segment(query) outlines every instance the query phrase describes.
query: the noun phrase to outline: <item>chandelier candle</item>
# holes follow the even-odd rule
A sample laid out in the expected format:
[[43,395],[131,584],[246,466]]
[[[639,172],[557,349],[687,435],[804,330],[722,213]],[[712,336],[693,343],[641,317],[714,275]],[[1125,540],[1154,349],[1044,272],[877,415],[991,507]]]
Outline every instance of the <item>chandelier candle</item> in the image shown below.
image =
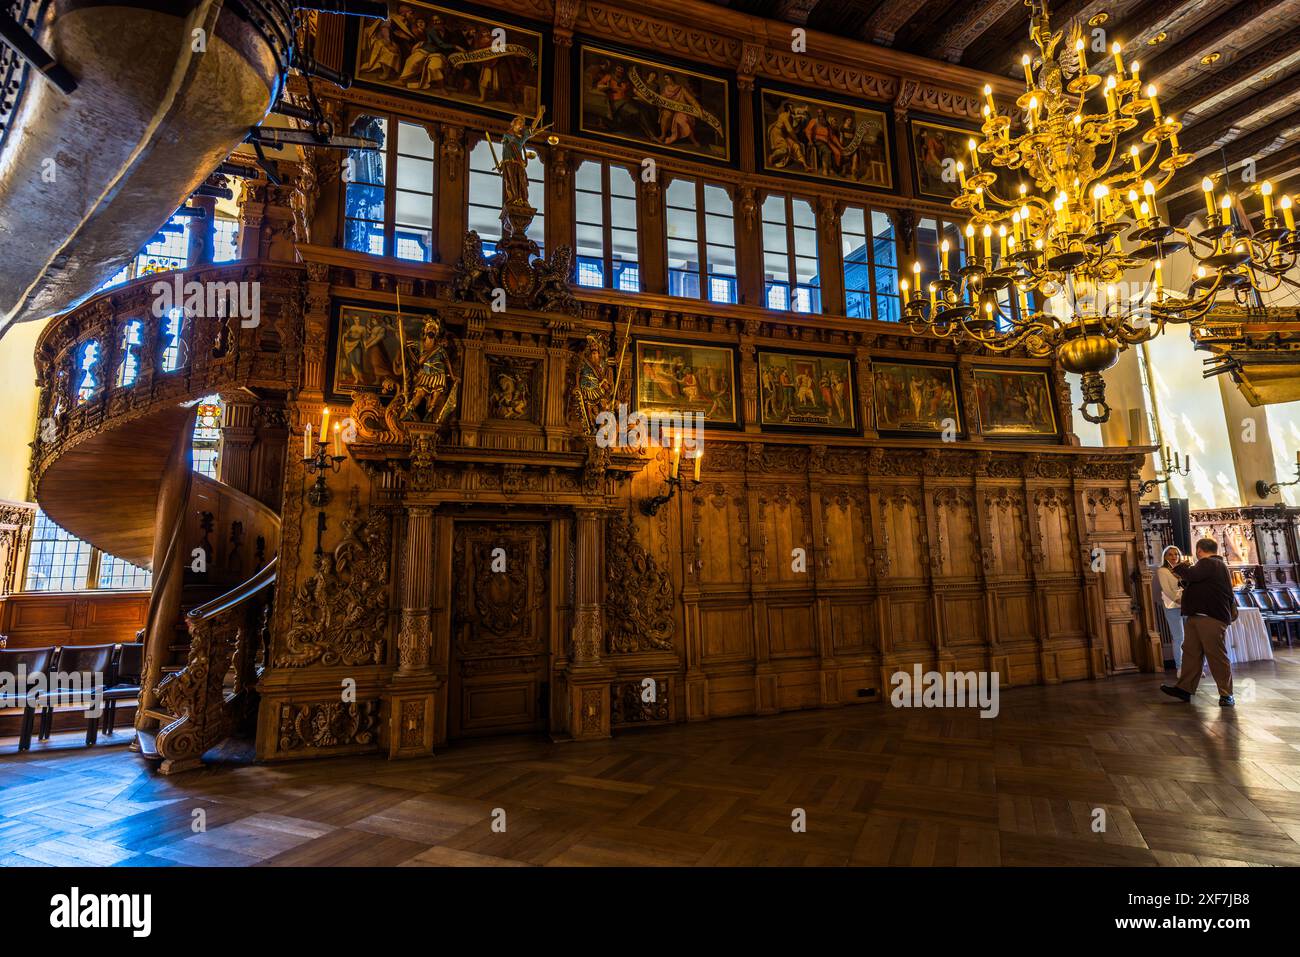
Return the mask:
[[[966,338],[996,353],[1020,349],[1035,357],[1055,356],[1065,370],[1081,376],[1082,417],[1097,424],[1110,418],[1102,373],[1116,363],[1122,351],[1162,333],[1167,324],[1198,324],[1221,302],[1247,303],[1278,288],[1297,263],[1300,246],[1289,196],[1279,200],[1284,228],[1274,217],[1271,186],[1260,188],[1265,228],[1249,233],[1246,210],[1234,221],[1231,196],[1219,207],[1212,180],[1204,179],[1205,227],[1179,227],[1162,220],[1161,197],[1186,191],[1181,179],[1196,157],[1180,150],[1177,137],[1183,124],[1161,113],[1155,82],[1143,83],[1137,61],[1126,72],[1119,40],[1111,43],[1114,71],[1104,78],[1091,72],[1086,57],[1088,31],[1077,21],[1053,30],[1046,0],[1027,0],[1031,9],[1030,38],[1035,50],[1022,56],[1026,86],[1007,113],[999,114],[991,85],[983,86],[983,126],[966,144],[971,169],[955,156],[961,192],[950,204],[966,217],[965,263],[950,273],[945,248],[940,248],[939,279],[926,287],[919,272],[899,285],[905,318],[916,332]],[[1194,276],[1183,289],[1164,284],[1162,259],[1185,250],[1192,256]],[[1143,284],[1124,280],[1141,270],[1151,278]],[[991,239],[996,231],[999,239],[996,258]],[[974,243],[983,235],[982,257]]]

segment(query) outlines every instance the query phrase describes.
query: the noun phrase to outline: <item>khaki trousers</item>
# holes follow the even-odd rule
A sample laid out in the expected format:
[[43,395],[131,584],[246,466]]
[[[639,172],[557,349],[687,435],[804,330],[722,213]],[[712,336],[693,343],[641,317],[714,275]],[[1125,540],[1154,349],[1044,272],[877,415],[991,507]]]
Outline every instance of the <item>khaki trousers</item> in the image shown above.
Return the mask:
[[1208,661],[1209,669],[1221,695],[1232,695],[1232,683],[1231,668],[1226,647],[1226,624],[1208,616],[1190,616],[1183,619],[1184,633],[1181,669],[1176,686],[1189,693],[1195,694],[1202,675],[1203,661]]

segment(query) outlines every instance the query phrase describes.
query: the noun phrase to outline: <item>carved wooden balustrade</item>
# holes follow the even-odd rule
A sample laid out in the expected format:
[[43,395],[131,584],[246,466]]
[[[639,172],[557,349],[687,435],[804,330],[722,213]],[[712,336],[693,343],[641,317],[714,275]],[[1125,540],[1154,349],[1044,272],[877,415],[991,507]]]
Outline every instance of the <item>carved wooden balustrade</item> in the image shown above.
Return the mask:
[[[191,472],[190,447],[197,399],[213,394],[252,394],[277,402],[297,387],[302,358],[302,270],[292,265],[248,261],[193,270],[157,273],[104,293],[51,322],[38,341],[36,360],[41,393],[31,469],[35,496],[51,519],[85,541],[153,571],[141,705],[137,715],[138,745],[144,756],[162,759],[164,772],[194,765],[204,750],[232,731],[250,701],[256,655],[265,643],[280,526],[279,514],[238,488]],[[189,639],[176,640],[181,608],[206,601],[184,619]],[[193,554],[200,549],[205,557],[203,575],[193,576]]]
[[163,678],[155,690],[159,706],[148,715],[162,725],[153,741],[153,752],[164,760],[160,770],[168,774],[198,766],[202,753],[229,736],[254,707],[253,689],[263,669],[269,664],[269,623],[278,560],[272,559],[259,573],[234,590],[187,613],[185,622],[192,638],[186,667]]
[[[297,385],[301,351],[301,268],[292,265],[251,262],[153,274],[103,293],[49,323],[37,343],[36,364],[41,394],[36,438],[31,468],[34,486],[53,462],[87,438],[157,411],[232,388],[284,391]],[[255,319],[190,313],[174,295],[178,279],[183,292],[193,282],[203,291],[205,313],[209,291],[219,284],[257,284],[259,313]]]

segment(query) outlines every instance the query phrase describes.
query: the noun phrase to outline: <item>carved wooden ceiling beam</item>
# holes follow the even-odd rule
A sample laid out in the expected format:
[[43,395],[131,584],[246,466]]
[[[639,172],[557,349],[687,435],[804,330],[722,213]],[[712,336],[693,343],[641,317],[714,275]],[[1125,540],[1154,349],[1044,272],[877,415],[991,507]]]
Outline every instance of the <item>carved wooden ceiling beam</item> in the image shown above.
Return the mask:
[[[1208,153],[1180,171],[1170,186],[1169,201],[1185,194],[1199,195],[1202,177],[1209,176],[1214,179],[1226,169],[1230,171],[1247,160],[1255,160],[1257,173],[1263,159],[1290,145],[1300,136],[1300,109],[1296,109],[1264,127],[1226,145],[1222,150]],[[1295,150],[1288,150],[1277,159],[1295,163]]]
[[1293,0],[1245,0],[1205,23],[1189,35],[1165,49],[1145,64],[1144,74],[1156,80],[1220,48],[1236,33],[1254,28],[1258,19],[1280,5],[1290,4]]
[[772,16],[775,19],[797,25],[802,25],[806,23],[813,8],[818,5],[819,0],[777,0]]
[[983,0],[979,3],[972,4],[965,16],[953,23],[940,35],[933,48],[935,55],[951,62],[960,62],[967,48],[987,32],[1005,15],[1015,8],[1025,9],[1022,0]]
[[1185,116],[1203,104],[1224,99],[1231,93],[1286,65],[1298,61],[1297,53],[1300,49],[1300,26],[1282,35],[1272,37],[1196,83],[1179,88],[1164,104],[1165,112],[1170,115]]
[[885,0],[877,8],[863,23],[858,35],[862,40],[885,45],[892,45],[898,33],[907,22],[919,9],[918,0]]
[[1180,146],[1187,152],[1199,152],[1207,147],[1224,144],[1240,137],[1242,133],[1240,126],[1267,110],[1271,106],[1300,94],[1300,69],[1290,76],[1269,87],[1265,95],[1247,97],[1230,108],[1200,117],[1180,134]]

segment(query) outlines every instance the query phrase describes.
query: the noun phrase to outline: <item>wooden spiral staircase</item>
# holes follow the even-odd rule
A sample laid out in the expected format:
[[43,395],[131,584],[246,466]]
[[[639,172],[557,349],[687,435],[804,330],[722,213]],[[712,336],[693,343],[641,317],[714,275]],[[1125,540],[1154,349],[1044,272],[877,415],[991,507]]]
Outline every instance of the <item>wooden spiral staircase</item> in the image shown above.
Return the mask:
[[301,271],[292,265],[233,264],[185,272],[184,282],[259,282],[262,307],[255,326],[230,318],[186,316],[154,315],[154,284],[174,281],[174,273],[156,274],[101,294],[50,322],[37,344],[36,362],[42,393],[32,460],[34,497],[51,520],[102,550],[154,572],[146,634],[145,667],[135,746],[147,758],[159,760],[164,773],[197,766],[203,753],[235,731],[256,709],[256,682],[266,662],[280,524],[277,512],[243,490],[192,471],[191,445],[198,399],[213,394],[250,396],[273,404],[296,387],[301,350]]

